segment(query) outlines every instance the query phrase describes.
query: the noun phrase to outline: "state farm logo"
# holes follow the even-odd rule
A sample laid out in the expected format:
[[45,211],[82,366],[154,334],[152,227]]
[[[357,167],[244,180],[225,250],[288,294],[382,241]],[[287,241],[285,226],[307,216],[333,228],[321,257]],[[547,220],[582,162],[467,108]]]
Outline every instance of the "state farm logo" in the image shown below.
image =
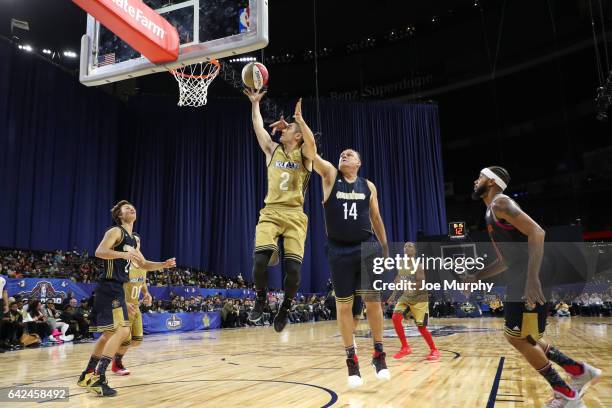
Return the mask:
[[142,2],[135,0],[131,0],[131,5],[129,0],[112,0],[112,3],[118,7],[126,13],[131,18],[136,22],[140,24],[148,30],[152,32],[155,36],[161,38],[159,39],[164,39],[165,35],[165,30],[150,19],[152,17],[158,16],[155,12],[147,17],[147,13],[137,6],[132,5],[134,3],[138,4]]

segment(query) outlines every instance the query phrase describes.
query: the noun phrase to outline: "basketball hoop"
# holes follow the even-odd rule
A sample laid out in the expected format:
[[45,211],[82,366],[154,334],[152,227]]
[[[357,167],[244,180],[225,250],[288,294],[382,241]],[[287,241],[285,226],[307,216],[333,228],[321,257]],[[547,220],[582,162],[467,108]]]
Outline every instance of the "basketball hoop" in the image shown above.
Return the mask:
[[178,106],[186,106],[199,107],[207,104],[207,92],[209,86],[218,74],[220,70],[220,62],[214,59],[209,62],[200,62],[170,71],[178,82],[179,88],[179,97]]

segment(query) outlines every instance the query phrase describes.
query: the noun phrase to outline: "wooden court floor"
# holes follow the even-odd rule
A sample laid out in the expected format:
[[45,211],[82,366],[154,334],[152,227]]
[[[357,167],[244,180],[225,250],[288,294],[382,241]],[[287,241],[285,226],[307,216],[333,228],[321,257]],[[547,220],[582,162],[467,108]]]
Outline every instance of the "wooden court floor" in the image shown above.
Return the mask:
[[[412,326],[407,333],[415,353],[397,362],[391,356],[400,346],[388,319],[385,324],[385,342],[392,379],[388,382],[378,382],[368,364],[372,341],[367,336],[367,323],[362,321],[357,334],[358,353],[365,385],[356,391],[346,386],[346,369],[335,321],[289,325],[282,334],[277,334],[269,327],[145,336],[143,346],[130,351],[123,362],[133,373],[125,377],[109,376],[110,383],[120,394],[113,398],[99,398],[76,386],[76,380],[92,349],[92,344],[72,344],[0,354],[0,389],[15,385],[70,387],[70,401],[51,403],[52,407],[205,407],[386,407],[484,408],[541,407],[550,396],[548,385],[506,344],[501,331],[503,320],[496,318],[467,319],[431,319],[430,329],[443,357],[438,363],[425,361],[426,345]],[[550,318],[546,336],[559,348],[576,359],[583,359],[604,370],[602,381],[587,391],[583,401],[590,408],[612,407],[612,318]],[[20,407],[49,405],[49,403],[0,404]]]

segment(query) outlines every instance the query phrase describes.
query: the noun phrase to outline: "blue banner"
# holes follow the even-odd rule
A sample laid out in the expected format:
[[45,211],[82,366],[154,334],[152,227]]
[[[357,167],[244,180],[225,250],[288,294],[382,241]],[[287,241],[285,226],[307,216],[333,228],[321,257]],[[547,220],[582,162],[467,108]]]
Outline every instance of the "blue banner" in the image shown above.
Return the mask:
[[142,313],[144,334],[175,332],[183,332],[197,330],[202,330],[217,329],[221,327],[221,316],[220,312],[211,312],[201,313]]
[[[71,290],[73,293],[73,297],[79,299],[91,297],[97,283],[78,283],[74,282],[69,279],[49,279],[27,278],[19,279],[9,278],[7,281],[7,288],[9,296],[20,295],[26,298],[35,298],[44,301],[49,298],[54,299],[56,303],[61,303],[67,296]],[[243,299],[247,298],[251,299],[255,297],[254,291],[250,289],[233,289],[201,288],[193,286],[148,286],[149,291],[154,298],[162,300],[169,300],[171,294],[188,298],[200,295],[204,297],[215,296]],[[269,295],[282,296],[282,292],[269,293]],[[297,299],[303,294],[298,293]]]
[[49,299],[53,299],[57,303],[61,303],[68,295],[70,291],[76,299],[89,298],[95,285],[75,283],[69,279],[40,279],[28,278],[18,279],[12,278],[7,280],[7,288],[9,296],[21,295],[24,298],[38,299],[44,302]]

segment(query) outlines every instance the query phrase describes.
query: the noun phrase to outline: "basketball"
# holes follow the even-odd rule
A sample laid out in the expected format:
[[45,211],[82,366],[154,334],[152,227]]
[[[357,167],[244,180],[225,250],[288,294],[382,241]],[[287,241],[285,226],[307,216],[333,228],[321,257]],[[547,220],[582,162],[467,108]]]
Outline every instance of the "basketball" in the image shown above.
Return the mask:
[[267,68],[263,64],[256,62],[251,62],[244,66],[242,73],[242,79],[245,86],[249,88],[258,90],[268,85],[269,76]]

